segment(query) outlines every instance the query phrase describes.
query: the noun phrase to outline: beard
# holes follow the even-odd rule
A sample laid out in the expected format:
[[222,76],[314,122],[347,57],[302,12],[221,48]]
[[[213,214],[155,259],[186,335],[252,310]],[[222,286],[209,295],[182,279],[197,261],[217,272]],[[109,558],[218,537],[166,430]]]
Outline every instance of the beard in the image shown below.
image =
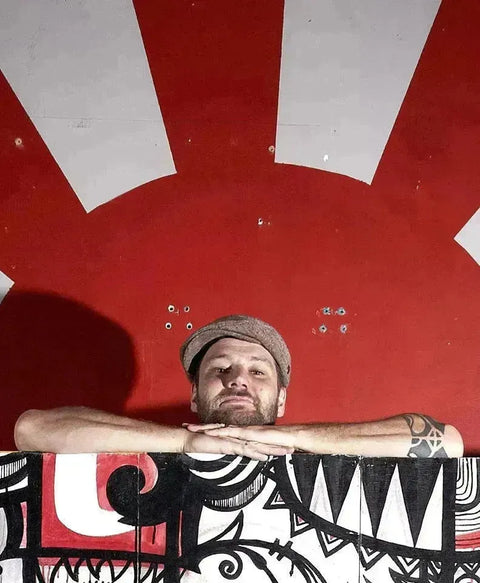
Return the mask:
[[251,426],[256,425],[273,425],[276,421],[278,410],[278,394],[271,402],[261,404],[257,399],[253,399],[253,407],[233,406],[221,406],[222,400],[228,396],[224,394],[211,401],[200,398],[197,399],[197,413],[201,423],[222,423],[226,425]]

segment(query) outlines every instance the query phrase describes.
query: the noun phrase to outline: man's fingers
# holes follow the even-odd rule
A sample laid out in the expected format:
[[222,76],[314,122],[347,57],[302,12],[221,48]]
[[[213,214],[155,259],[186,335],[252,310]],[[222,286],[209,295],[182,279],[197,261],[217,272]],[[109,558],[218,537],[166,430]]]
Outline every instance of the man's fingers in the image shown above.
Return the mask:
[[243,427],[223,426],[225,427],[212,428],[207,430],[209,435],[220,437],[229,437],[249,440],[253,441],[261,435],[257,430],[251,428]]
[[193,453],[217,453],[227,455],[235,455],[242,456],[261,461],[266,461],[270,455],[274,455],[278,456],[293,453],[293,448],[282,445],[265,443],[261,441],[241,439],[233,437],[217,437],[209,435],[207,432],[200,431],[196,432],[192,431],[191,436],[187,442],[185,451]]
[[273,428],[243,427],[236,427],[226,426],[228,427],[218,428],[204,431],[207,435],[224,438],[227,437],[240,439],[248,441],[255,441],[257,442],[286,447],[293,447],[293,436]]
[[260,459],[256,456],[261,456],[261,459],[266,459],[265,456],[274,455],[286,455],[294,452],[293,448],[277,445],[254,441],[243,440],[235,438],[223,438],[235,445],[233,446],[237,455],[241,455],[255,459]]
[[186,428],[188,431],[195,432],[204,432],[209,430],[213,430],[225,427],[225,424],[221,423],[199,424],[186,423],[182,423],[182,427]]
[[246,442],[245,447],[248,450],[252,450],[259,451],[267,455],[285,455],[290,454],[294,452],[293,448],[255,442]]
[[247,445],[247,443],[240,441],[227,447],[226,449],[230,450],[230,446],[233,449],[229,453],[244,457],[248,457],[255,460],[262,461],[267,461],[270,454],[260,451],[251,445]]

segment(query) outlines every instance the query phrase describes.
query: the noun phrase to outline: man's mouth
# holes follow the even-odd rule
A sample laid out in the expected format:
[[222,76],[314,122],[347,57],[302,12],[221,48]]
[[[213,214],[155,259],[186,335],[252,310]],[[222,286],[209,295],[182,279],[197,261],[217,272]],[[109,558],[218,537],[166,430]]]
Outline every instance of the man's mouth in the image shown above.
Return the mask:
[[253,398],[245,396],[235,395],[233,396],[227,397],[223,399],[220,406],[227,405],[249,405],[254,406]]

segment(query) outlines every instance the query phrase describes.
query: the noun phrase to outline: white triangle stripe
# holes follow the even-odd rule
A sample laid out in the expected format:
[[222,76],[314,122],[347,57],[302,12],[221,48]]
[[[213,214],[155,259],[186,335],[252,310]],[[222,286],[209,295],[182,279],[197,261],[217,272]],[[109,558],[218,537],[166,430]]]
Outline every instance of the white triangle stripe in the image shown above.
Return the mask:
[[[89,1],[69,2],[1,0],[0,67],[39,133],[87,212],[118,196],[152,180],[175,173],[175,168],[133,3],[129,0],[118,0],[113,3]],[[61,55],[52,67],[52,55]],[[121,66],[116,66],[121,56]]]
[[360,487],[361,483],[360,472],[360,466],[357,465],[350,484],[346,497],[337,520],[337,525],[352,531],[359,532],[360,528]]
[[442,528],[443,506],[443,467],[441,467],[429,502],[426,509],[416,547],[420,548],[436,550],[441,550],[442,546]]
[[330,504],[325,478],[323,467],[323,463],[322,460],[319,464],[314,486],[313,493],[310,505],[310,510],[318,516],[330,522],[333,522],[333,517]]
[[399,475],[398,466],[396,467],[391,480],[382,514],[378,531],[376,538],[403,545],[413,546],[413,542],[401,487]]
[[291,454],[288,454],[285,458],[285,463],[290,483],[298,500],[301,501],[301,498],[298,487],[294,467],[292,461]]

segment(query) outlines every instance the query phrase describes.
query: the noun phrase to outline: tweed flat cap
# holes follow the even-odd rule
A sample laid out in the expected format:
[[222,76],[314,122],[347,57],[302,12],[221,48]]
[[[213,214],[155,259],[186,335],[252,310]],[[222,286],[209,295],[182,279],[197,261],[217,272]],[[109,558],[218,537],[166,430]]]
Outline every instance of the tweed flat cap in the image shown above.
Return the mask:
[[208,344],[215,340],[226,337],[230,337],[261,345],[268,351],[277,363],[279,371],[279,380],[282,386],[287,387],[290,379],[291,359],[288,348],[284,340],[277,330],[267,323],[259,319],[246,315],[230,315],[218,319],[195,331],[183,344],[180,349],[180,358],[184,369],[187,374],[196,355]]

